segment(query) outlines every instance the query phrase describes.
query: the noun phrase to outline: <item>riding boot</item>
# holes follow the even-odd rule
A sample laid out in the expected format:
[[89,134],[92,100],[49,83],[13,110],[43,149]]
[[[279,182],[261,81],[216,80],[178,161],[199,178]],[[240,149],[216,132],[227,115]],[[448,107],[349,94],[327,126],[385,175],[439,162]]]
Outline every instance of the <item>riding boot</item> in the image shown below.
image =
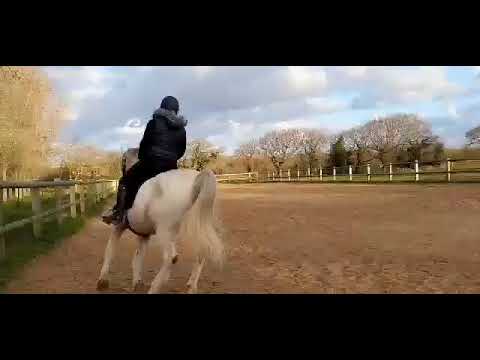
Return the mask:
[[102,215],[102,219],[107,225],[112,223],[117,224],[122,221],[123,211],[125,200],[126,189],[124,185],[120,185],[117,191],[117,201],[113,208],[108,210]]
[[113,216],[112,223],[116,225],[124,221],[125,206],[126,196],[126,188],[124,185],[120,185],[118,189],[117,196],[117,203],[113,210]]

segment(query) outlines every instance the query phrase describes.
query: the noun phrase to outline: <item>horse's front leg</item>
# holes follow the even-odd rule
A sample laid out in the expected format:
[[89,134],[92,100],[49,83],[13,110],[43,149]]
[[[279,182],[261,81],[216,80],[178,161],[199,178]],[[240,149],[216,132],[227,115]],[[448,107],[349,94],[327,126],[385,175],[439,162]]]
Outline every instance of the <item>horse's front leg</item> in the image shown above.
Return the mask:
[[118,225],[113,228],[111,233],[105,250],[104,259],[103,265],[101,271],[100,276],[97,282],[97,290],[103,290],[108,289],[109,285],[109,278],[110,267],[116,253],[116,249],[120,238],[123,233],[126,229],[124,225]]

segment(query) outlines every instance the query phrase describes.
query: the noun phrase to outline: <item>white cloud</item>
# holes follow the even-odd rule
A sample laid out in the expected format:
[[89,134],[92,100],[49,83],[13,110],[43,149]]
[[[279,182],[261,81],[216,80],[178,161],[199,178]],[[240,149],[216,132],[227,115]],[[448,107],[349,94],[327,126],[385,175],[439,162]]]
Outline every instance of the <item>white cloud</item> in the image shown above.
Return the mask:
[[325,72],[322,68],[315,67],[290,66],[286,69],[288,69],[289,82],[293,87],[295,89],[302,92],[307,91],[313,91],[316,89],[321,89],[325,88],[327,84],[327,80]]
[[[160,67],[143,66],[126,68],[80,67],[47,67],[46,71],[69,104],[71,109],[69,133],[86,141],[117,149],[122,144],[138,146],[146,123],[165,95],[174,95],[180,100],[181,111],[189,120],[187,132],[189,138],[208,138],[231,150],[240,143],[274,128],[298,126],[306,127],[327,128],[333,131],[371,118],[372,112],[387,113],[386,109],[394,107],[410,111],[411,107],[421,103],[439,103],[445,115],[462,121],[463,117],[453,101],[455,95],[461,94],[462,88],[449,80],[445,67],[387,67],[365,66],[337,67],[229,67],[225,66],[173,67]],[[352,114],[367,114],[365,118],[359,119],[362,115],[352,116]]]
[[306,104],[311,107],[311,110],[320,113],[331,113],[345,110],[349,109],[350,105],[347,101],[340,101],[335,99],[331,99],[326,97],[310,97],[305,99]]
[[137,70],[140,72],[149,72],[155,69],[155,67],[153,66],[137,66],[136,69]]
[[276,122],[273,127],[276,129],[283,130],[288,129],[299,128],[303,128],[314,127],[314,123],[303,118],[294,119],[296,118],[293,119],[284,121]]
[[79,89],[72,90],[70,95],[74,101],[81,101],[86,100],[86,99],[91,97],[96,98],[102,98],[108,93],[109,89],[104,87],[90,86],[88,86],[83,88]]
[[125,125],[125,127],[128,127],[137,128],[142,126],[142,120],[140,118],[136,117],[130,119],[128,119]]
[[64,116],[65,120],[70,121],[76,121],[79,117],[79,113],[70,108],[66,108]]
[[345,66],[344,68],[343,66],[343,71],[349,76],[355,78],[359,78],[365,76],[367,71],[369,67],[367,66]]
[[125,125],[114,127],[110,129],[104,129],[89,136],[84,139],[85,144],[100,145],[109,150],[118,150],[119,148],[138,147],[140,141],[145,130],[146,124],[142,125],[142,121],[138,118],[133,118],[126,121]]
[[212,66],[194,66],[193,69],[194,72],[197,77],[201,79],[202,78],[204,78],[207,74],[214,70]]
[[[330,76],[333,79],[337,79],[336,84],[339,90],[348,91],[355,91],[360,94],[355,101],[356,107],[360,108],[365,107],[377,107],[392,104],[411,104],[417,102],[433,101],[440,99],[446,99],[461,93],[464,89],[460,86],[454,83],[450,82],[447,78],[446,68],[441,66],[401,67],[372,67],[374,66],[363,69],[354,69],[347,67],[334,67]],[[335,83],[332,88],[335,89]]]
[[454,118],[458,118],[459,116],[456,106],[452,102],[448,102],[447,107],[447,112],[450,117]]

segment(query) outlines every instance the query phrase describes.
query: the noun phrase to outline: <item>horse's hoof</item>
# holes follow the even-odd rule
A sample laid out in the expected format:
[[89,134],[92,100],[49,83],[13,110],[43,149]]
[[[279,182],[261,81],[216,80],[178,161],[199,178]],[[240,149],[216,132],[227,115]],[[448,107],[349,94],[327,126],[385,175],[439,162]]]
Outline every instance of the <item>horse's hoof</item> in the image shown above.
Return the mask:
[[145,285],[144,285],[143,281],[140,281],[135,284],[134,283],[133,291],[136,292],[141,291],[145,289]]
[[97,283],[97,290],[100,291],[105,290],[109,288],[109,281],[106,279],[99,279]]
[[188,284],[187,285],[187,294],[196,294],[198,290],[195,286],[195,289],[192,285]]
[[176,264],[178,260],[178,255],[175,255],[172,260],[172,264]]

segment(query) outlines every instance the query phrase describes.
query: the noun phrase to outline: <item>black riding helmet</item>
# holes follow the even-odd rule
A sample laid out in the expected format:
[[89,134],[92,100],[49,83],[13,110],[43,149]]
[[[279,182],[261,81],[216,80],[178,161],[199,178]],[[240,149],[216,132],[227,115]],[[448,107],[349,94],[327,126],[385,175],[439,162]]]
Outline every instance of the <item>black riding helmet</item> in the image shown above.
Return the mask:
[[160,108],[167,110],[172,111],[176,114],[178,114],[179,108],[179,103],[177,99],[175,97],[171,96],[167,96],[162,100]]

